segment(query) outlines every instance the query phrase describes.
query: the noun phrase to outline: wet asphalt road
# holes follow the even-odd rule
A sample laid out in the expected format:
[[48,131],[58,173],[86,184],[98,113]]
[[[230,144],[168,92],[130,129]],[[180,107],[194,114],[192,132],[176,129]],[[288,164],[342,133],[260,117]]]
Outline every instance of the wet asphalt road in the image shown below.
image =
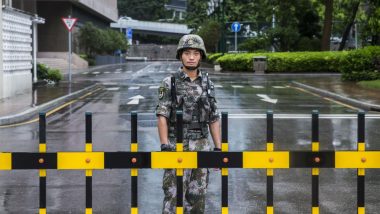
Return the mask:
[[[284,116],[274,121],[274,136],[275,150],[311,150],[311,118],[303,118],[291,119],[300,114],[309,114],[315,109],[332,117],[320,120],[320,150],[356,150],[356,138],[357,120],[350,118],[336,118],[336,114],[355,114],[357,109],[299,90],[290,84],[291,80],[302,78],[313,78],[313,76],[287,76],[255,76],[248,74],[240,74],[234,75],[209,73],[215,84],[219,110],[229,112],[229,151],[265,150],[266,119],[257,118],[257,114],[263,114],[269,109]],[[145,63],[132,63],[122,66],[115,66],[87,73],[74,75],[74,81],[96,81],[104,84],[104,89],[59,111],[48,118],[47,133],[47,152],[68,151],[84,151],[85,139],[84,112],[93,112],[93,151],[129,151],[130,135],[130,111],[139,112],[138,135],[139,151],[158,151],[159,145],[154,110],[157,100],[157,87],[162,79],[178,69],[179,64],[175,62],[149,62]],[[47,170],[47,213],[84,213],[85,201],[85,171],[64,171]],[[311,195],[311,169],[286,169],[275,170],[274,183],[274,205],[276,213],[310,213]],[[229,213],[265,213],[266,199],[266,170],[231,169],[229,175]],[[38,213],[38,171],[0,171],[0,213]],[[340,169],[320,169],[320,213],[356,213],[356,170]],[[93,172],[93,213],[129,213],[130,203],[130,170],[106,170]],[[38,152],[38,123],[16,127],[0,129],[0,152]],[[161,188],[162,170],[139,170],[139,213],[160,213],[163,193]],[[380,191],[380,171],[376,169],[366,170],[366,213],[378,213],[380,206],[378,195]],[[211,171],[209,190],[207,197],[206,213],[220,213],[220,171]],[[380,119],[366,119],[366,150],[380,150],[378,126],[380,128]],[[139,95],[144,98],[137,100],[129,98]],[[277,104],[272,103],[277,98]]]

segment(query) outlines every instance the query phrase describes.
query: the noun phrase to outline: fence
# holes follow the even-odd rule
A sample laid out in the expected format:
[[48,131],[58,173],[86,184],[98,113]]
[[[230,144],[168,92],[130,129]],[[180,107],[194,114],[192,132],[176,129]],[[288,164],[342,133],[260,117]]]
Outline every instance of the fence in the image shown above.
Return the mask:
[[266,151],[228,152],[228,113],[222,112],[222,152],[189,152],[183,151],[183,124],[182,112],[177,112],[177,137],[176,152],[138,152],[138,128],[137,124],[138,116],[136,112],[131,112],[131,147],[130,152],[92,152],[92,114],[87,112],[85,116],[86,126],[86,141],[85,152],[68,152],[46,153],[46,113],[39,113],[39,153],[14,152],[10,153],[0,153],[0,170],[25,170],[30,169],[39,170],[39,210],[41,214],[46,213],[46,169],[69,170],[85,170],[86,176],[86,206],[85,213],[92,213],[92,170],[113,169],[131,169],[131,204],[130,213],[138,213],[137,187],[138,179],[138,169],[147,168],[158,169],[171,168],[176,169],[177,181],[177,213],[183,213],[183,195],[182,190],[184,169],[201,168],[221,168],[221,201],[222,213],[228,213],[228,168],[266,169],[267,179],[266,185],[267,197],[266,210],[268,214],[274,213],[273,193],[273,178],[275,169],[296,168],[310,168],[312,185],[311,192],[311,212],[315,214],[319,213],[319,168],[344,168],[357,169],[357,213],[365,214],[365,169],[380,168],[380,151],[365,151],[365,112],[359,112],[357,116],[358,125],[357,136],[358,151],[319,151],[319,111],[312,111],[312,146],[311,151],[274,151],[273,134],[273,112],[268,111],[266,116],[267,124],[267,135]]

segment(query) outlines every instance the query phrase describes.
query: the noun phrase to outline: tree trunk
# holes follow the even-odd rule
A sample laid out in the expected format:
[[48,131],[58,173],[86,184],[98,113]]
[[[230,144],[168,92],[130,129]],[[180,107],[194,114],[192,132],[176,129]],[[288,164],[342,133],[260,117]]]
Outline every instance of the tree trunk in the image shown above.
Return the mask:
[[[347,24],[344,32],[343,33],[342,40],[339,47],[339,51],[343,50],[344,48],[348,37],[351,29],[354,23],[359,6],[360,2],[361,1],[356,1],[358,2],[355,2],[352,8],[352,13],[350,18]],[[355,30],[357,30],[356,28]]]
[[333,7],[333,0],[325,0],[325,8],[324,19],[323,34],[321,44],[321,50],[324,51],[329,51],[330,49],[330,39],[332,27],[332,23]]

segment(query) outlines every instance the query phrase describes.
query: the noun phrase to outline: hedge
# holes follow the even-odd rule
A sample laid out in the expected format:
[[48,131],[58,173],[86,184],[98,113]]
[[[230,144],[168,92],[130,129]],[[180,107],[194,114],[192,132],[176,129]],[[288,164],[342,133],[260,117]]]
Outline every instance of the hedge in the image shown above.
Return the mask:
[[344,51],[342,52],[287,52],[265,53],[254,53],[232,54],[226,54],[218,58],[217,58],[216,62],[220,64],[224,70],[235,71],[253,71],[253,57],[258,56],[267,56],[268,68],[267,72],[273,72],[271,73],[282,72],[339,72],[339,63],[341,58],[346,56],[348,52]]
[[355,81],[368,80],[373,80],[380,79],[380,46],[369,46],[358,50],[349,52],[346,57],[342,58],[340,64],[340,70],[342,74],[342,78],[345,80]]

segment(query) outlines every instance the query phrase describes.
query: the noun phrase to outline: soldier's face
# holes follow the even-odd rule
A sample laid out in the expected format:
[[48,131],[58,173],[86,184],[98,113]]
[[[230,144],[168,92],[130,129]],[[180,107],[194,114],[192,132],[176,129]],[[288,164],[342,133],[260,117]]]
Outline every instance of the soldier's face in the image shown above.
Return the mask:
[[183,64],[186,68],[193,68],[195,69],[199,67],[199,65],[201,58],[201,53],[199,50],[195,49],[187,49],[183,51],[181,56],[181,60]]

